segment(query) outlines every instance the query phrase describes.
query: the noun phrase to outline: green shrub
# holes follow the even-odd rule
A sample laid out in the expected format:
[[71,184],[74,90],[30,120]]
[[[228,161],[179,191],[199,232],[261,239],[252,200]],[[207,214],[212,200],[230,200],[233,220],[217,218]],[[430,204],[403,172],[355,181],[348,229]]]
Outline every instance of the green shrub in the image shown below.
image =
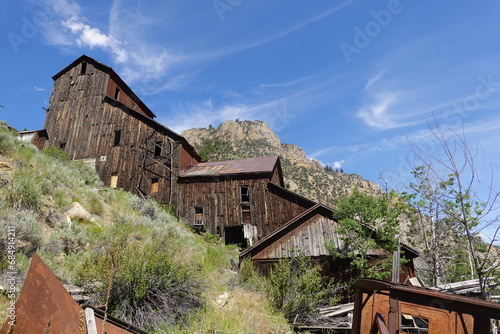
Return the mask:
[[272,306],[284,313],[285,317],[290,320],[297,314],[305,312],[311,312],[314,302],[322,298],[322,280],[320,272],[318,268],[313,266],[304,256],[291,259],[283,259],[274,265],[270,272],[266,285],[266,292],[270,301]]
[[15,243],[16,251],[21,252],[24,254],[30,254],[38,248],[41,243],[42,237],[40,226],[37,221],[37,216],[36,212],[29,210],[22,210],[12,211],[4,208],[0,212],[0,220],[3,224],[0,224],[0,244],[2,244],[2,253],[6,249],[8,234],[8,229],[13,227],[15,235],[13,236]]
[[40,207],[42,196],[42,188],[40,182],[41,181],[38,174],[35,170],[27,168],[18,168],[13,174],[12,180],[5,189],[7,202],[13,207],[20,209],[36,210]]
[[69,158],[68,153],[66,153],[63,149],[55,147],[56,146],[52,146],[48,148],[42,150],[43,153],[48,156],[56,159],[62,161],[69,161]]
[[201,295],[203,288],[202,281],[194,269],[185,264],[181,265],[171,260],[174,256],[170,252],[170,244],[169,236],[149,242],[142,241],[138,242],[125,239],[114,240],[107,244],[104,252],[95,252],[93,256],[86,259],[79,270],[78,279],[79,283],[94,282],[90,290],[93,301],[106,304],[111,313],[126,321],[143,328],[154,328],[164,323],[174,324],[180,321],[184,315],[195,309],[199,309],[203,305]]
[[265,285],[265,278],[260,276],[256,270],[251,259],[245,259],[240,262],[239,271],[239,284],[246,289],[253,291],[264,291]]

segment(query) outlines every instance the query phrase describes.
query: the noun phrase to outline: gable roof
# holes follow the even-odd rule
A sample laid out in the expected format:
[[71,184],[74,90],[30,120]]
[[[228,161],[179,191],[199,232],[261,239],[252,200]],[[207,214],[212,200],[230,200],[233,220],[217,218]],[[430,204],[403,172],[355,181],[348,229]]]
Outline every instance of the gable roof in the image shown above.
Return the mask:
[[54,81],[71,69],[79,64],[83,62],[91,63],[96,68],[110,75],[113,79],[117,83],[126,90],[126,92],[140,107],[150,118],[155,118],[156,116],[146,105],[134,92],[121,78],[111,67],[99,62],[96,60],[86,55],[82,55],[77,59],[56,74],[52,78]]
[[[333,221],[333,213],[338,210],[320,203],[317,203],[309,209],[298,215],[288,222],[263,238],[250,247],[246,249],[239,254],[239,258],[243,258],[249,255],[252,256],[270,246],[284,237],[308,221],[309,219],[318,214],[322,215]],[[419,252],[414,248],[405,244],[400,244],[403,250],[412,257],[419,257]],[[327,255],[324,250],[320,251],[321,255]],[[374,229],[365,225],[366,228]]]
[[115,107],[120,108],[124,112],[133,117],[141,121],[152,128],[156,131],[173,139],[182,143],[183,147],[193,155],[198,161],[202,160],[201,158],[191,144],[183,137],[174,131],[153,119],[146,116],[134,110],[120,102],[111,98],[107,96],[104,98],[104,102],[108,103]]
[[198,177],[230,175],[253,174],[267,174],[272,173],[277,165],[281,173],[281,169],[279,163],[279,157],[275,154],[270,156],[223,161],[213,162],[209,162],[199,163],[184,173],[179,177],[187,178]]
[[267,187],[268,190],[278,195],[304,207],[305,208],[310,208],[318,203],[315,201],[303,196],[296,193],[286,188],[276,184],[272,182],[268,182]]

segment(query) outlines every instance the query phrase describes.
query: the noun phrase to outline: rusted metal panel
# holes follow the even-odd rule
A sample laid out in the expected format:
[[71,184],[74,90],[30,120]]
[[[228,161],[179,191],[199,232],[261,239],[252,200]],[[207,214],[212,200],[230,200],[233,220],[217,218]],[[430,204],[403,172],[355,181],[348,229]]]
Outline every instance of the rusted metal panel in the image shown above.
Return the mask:
[[200,163],[184,173],[182,177],[188,178],[192,177],[209,176],[231,175],[236,174],[246,174],[269,173],[269,179],[272,179],[273,173],[279,160],[278,155],[271,155],[273,156],[268,156],[224,161]]
[[358,281],[356,288],[355,305],[353,321],[353,334],[367,334],[372,332],[376,316],[380,315],[389,325],[392,334],[403,329],[401,320],[403,316],[424,319],[429,333],[444,334],[454,333],[459,334],[483,334],[489,332],[490,318],[500,319],[500,304],[440,292],[396,283],[390,283],[376,280],[364,279]]
[[5,323],[0,332],[2,334],[10,333],[14,334],[29,333],[48,333],[55,334],[78,333],[86,333],[86,329],[83,311],[72,298],[57,278],[39,257],[35,252],[32,258],[30,268],[16,304],[16,322],[14,327],[10,330],[8,322]]
[[62,284],[35,252],[32,257],[30,267],[15,306],[16,317],[14,326],[8,325],[11,319],[7,319],[0,331],[0,334],[26,334],[37,333],[66,334],[70,333],[81,334],[87,334],[87,320],[93,321],[99,334],[123,334],[130,333],[145,334],[147,333],[110,315],[106,315],[106,322],[104,322],[104,312],[93,307],[95,314],[95,319],[86,319],[85,312],[76,302],[66,290]]

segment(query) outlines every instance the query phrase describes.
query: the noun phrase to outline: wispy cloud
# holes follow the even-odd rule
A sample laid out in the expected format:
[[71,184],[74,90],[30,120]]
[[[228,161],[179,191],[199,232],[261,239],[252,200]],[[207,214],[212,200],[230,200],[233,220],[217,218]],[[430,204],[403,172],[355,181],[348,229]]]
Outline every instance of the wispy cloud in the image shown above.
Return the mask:
[[320,14],[296,24],[285,29],[279,32],[272,34],[267,37],[253,41],[246,41],[246,43],[238,45],[223,49],[217,50],[209,54],[209,57],[213,58],[217,58],[240,52],[250,49],[258,47],[262,45],[270,42],[284,37],[290,34],[298,31],[313,23],[323,19],[337,12],[351,4],[355,0],[348,0],[340,5],[332,8]]
[[278,121],[285,122],[294,116],[287,114],[286,105],[286,101],[282,100],[277,100],[262,102],[241,102],[217,104],[210,98],[197,103],[182,104],[172,113],[168,117],[160,118],[159,121],[170,127],[177,132],[181,132],[187,129],[199,127],[206,127],[210,124],[216,125],[230,119],[253,120],[259,120],[266,121],[272,129],[278,127]]
[[114,60],[118,63],[122,63],[128,60],[128,56],[127,51],[123,47],[123,43],[119,41],[115,38],[102,32],[97,28],[85,23],[86,19],[82,17],[73,16],[62,22],[62,26],[68,29],[76,38],[76,44],[81,48],[87,47],[91,49],[96,47],[108,52],[113,56]]
[[76,1],[66,0],[41,0],[32,2],[42,7],[41,8],[45,15],[39,15],[37,22],[44,37],[47,43],[53,45],[67,47],[89,48],[90,49],[99,48],[110,54],[117,63],[122,63],[128,60],[128,56],[123,43],[113,36],[104,32],[99,28],[92,25],[82,14],[82,9]]
[[371,127],[381,129],[385,129],[397,127],[398,125],[394,123],[393,118],[389,111],[392,106],[394,105],[397,100],[397,95],[393,92],[387,92],[374,95],[370,97],[370,101],[357,112],[358,117],[362,119],[364,123]]
[[34,90],[39,92],[44,91],[45,91],[45,89],[40,87],[34,86]]
[[382,79],[385,74],[386,70],[385,69],[380,71],[374,76],[375,77],[370,78],[365,86],[365,90],[367,90],[375,83]]

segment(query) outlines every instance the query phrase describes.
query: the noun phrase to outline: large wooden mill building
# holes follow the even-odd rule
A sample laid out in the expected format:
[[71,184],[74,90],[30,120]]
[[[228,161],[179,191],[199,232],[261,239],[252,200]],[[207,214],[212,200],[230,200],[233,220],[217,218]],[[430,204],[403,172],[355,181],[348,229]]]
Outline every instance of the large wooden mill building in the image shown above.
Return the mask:
[[[111,68],[87,56],[83,55],[53,76],[54,86],[43,130],[25,132],[20,135],[30,140],[40,148],[57,147],[64,149],[72,160],[83,160],[93,165],[104,184],[111,187],[117,187],[144,197],[149,197],[170,205],[179,218],[195,228],[202,229],[220,236],[225,243],[233,243],[248,247],[263,239],[267,245],[272,238],[267,237],[286,225],[292,239],[302,235],[300,243],[304,248],[304,254],[329,255],[317,252],[323,239],[314,234],[332,232],[330,227],[307,229],[305,235],[303,226],[311,223],[306,214],[319,204],[285,189],[279,156],[272,156],[217,162],[204,162],[185,138],[154,120],[155,115]],[[301,217],[299,225],[297,217]]]

